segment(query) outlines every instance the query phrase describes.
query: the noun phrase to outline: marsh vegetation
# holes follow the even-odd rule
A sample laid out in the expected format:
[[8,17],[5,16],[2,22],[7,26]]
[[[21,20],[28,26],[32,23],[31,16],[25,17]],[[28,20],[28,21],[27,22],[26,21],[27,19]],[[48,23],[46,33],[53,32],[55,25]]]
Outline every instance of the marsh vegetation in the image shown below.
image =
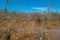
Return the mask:
[[0,40],[60,40],[59,36],[60,36],[59,32],[60,33],[59,29],[60,27],[60,14],[58,13],[56,13],[52,12],[54,13],[51,12],[50,14],[46,13],[37,13],[39,12],[32,13],[18,12],[12,12],[4,11],[0,11]]

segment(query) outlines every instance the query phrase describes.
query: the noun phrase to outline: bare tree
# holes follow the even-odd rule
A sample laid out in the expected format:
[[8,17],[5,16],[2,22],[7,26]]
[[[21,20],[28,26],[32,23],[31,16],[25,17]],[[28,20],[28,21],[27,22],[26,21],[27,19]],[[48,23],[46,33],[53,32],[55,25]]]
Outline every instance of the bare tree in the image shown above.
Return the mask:
[[50,4],[52,3],[48,2],[48,11],[49,21],[50,19],[50,11],[51,5]]

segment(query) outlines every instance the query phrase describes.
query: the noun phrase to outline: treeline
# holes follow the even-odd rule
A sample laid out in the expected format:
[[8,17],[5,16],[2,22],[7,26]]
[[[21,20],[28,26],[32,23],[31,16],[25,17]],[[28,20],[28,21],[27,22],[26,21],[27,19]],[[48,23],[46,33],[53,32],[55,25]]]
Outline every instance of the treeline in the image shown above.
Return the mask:
[[13,20],[26,21],[36,21],[49,20],[60,20],[60,13],[50,12],[49,14],[47,13],[43,13],[39,12],[41,13],[38,12],[32,13],[20,12],[13,12],[15,11],[11,12],[5,11],[0,11],[0,20],[2,18],[8,20]]

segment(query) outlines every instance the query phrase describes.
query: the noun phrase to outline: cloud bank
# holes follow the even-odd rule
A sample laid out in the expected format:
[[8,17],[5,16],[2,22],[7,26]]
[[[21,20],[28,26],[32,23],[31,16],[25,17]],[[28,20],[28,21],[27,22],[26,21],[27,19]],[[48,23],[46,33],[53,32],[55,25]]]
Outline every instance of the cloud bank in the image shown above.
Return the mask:
[[47,11],[48,9],[45,7],[32,7],[31,9],[43,11]]

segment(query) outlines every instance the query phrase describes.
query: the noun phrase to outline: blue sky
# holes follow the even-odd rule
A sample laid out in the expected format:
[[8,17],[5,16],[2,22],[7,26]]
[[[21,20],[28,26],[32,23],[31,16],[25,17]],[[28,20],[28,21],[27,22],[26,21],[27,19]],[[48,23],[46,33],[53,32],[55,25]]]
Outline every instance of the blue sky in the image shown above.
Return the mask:
[[[43,11],[47,11],[48,6],[48,2],[52,3],[51,4],[51,10],[54,11],[57,9],[59,12],[60,10],[60,0],[9,0],[9,5],[8,3],[7,9],[10,11],[17,11],[30,12],[38,12]],[[6,0],[0,0],[0,8],[1,10],[4,9],[6,2]]]

